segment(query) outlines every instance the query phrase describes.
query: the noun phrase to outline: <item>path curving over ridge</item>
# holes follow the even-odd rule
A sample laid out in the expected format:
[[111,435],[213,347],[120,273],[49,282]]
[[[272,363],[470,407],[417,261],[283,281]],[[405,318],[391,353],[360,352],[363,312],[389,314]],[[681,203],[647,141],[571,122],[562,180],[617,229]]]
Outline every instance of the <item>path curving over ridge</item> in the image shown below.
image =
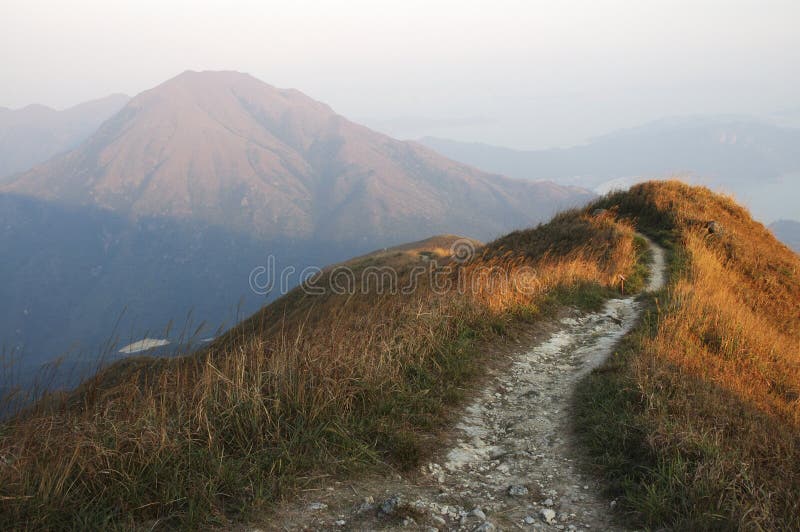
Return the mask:
[[[585,475],[578,466],[580,452],[573,440],[568,413],[573,391],[583,377],[606,360],[620,339],[632,329],[643,310],[636,296],[608,300],[600,311],[586,314],[575,310],[559,320],[556,330],[535,345],[514,355],[511,364],[496,374],[465,409],[438,461],[426,464],[418,477],[375,480],[330,486],[309,493],[295,508],[281,508],[269,523],[261,524],[258,529],[291,530],[370,530],[383,529],[488,531],[493,530],[621,530],[612,517],[611,504],[603,495],[598,479]],[[666,280],[665,251],[647,238],[652,258],[646,292],[661,290]]]

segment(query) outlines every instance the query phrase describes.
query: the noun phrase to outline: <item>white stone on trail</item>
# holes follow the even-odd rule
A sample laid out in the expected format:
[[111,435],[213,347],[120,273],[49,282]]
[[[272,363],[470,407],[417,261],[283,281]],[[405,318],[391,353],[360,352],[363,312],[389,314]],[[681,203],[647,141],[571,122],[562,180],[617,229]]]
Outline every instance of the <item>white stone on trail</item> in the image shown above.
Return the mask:
[[484,512],[479,508],[474,508],[470,513],[470,515],[476,517],[481,520],[486,520],[486,516]]
[[529,491],[527,487],[518,485],[508,487],[508,493],[510,496],[519,497],[523,496],[528,495]]
[[540,511],[540,515],[543,521],[549,524],[555,524],[556,514],[552,509],[543,509]]
[[387,515],[392,515],[400,503],[400,498],[397,496],[392,496],[383,502],[380,507],[381,512]]
[[309,505],[308,508],[311,511],[317,511],[325,509],[329,506],[328,505],[324,503],[318,502],[314,502]]

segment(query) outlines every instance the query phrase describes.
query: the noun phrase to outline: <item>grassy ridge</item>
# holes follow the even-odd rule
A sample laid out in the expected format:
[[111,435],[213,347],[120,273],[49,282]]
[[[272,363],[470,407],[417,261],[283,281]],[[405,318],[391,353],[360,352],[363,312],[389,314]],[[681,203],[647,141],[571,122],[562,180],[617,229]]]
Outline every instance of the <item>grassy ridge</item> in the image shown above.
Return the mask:
[[[659,238],[671,251],[671,282],[669,288],[645,302],[650,306],[642,323],[622,344],[616,356],[584,382],[577,395],[578,427],[594,458],[610,480],[625,512],[644,526],[701,530],[800,530],[800,394],[800,260],[733,201],[703,189],[672,182],[639,185],[627,193],[608,196],[602,205],[636,221],[638,226]],[[719,222],[723,232],[708,233],[707,221]]]
[[[477,256],[464,264],[449,263],[451,280],[465,282],[469,289],[436,290],[425,275],[411,294],[378,293],[375,289],[363,293],[310,295],[296,290],[261,311],[195,356],[174,360],[132,359],[113,366],[69,395],[52,397],[0,427],[0,528],[69,529],[128,527],[137,524],[189,528],[228,521],[253,508],[262,507],[316,475],[346,472],[387,461],[400,467],[416,465],[450,408],[462,399],[486,353],[478,348],[481,343],[506,333],[513,324],[537,319],[562,301],[591,306],[615,290],[620,273],[635,281],[641,250],[630,225],[609,214],[597,216],[575,211],[562,214],[549,224],[507,236],[481,249]],[[401,268],[401,282],[412,276],[410,263]],[[329,270],[317,281],[325,286]]]

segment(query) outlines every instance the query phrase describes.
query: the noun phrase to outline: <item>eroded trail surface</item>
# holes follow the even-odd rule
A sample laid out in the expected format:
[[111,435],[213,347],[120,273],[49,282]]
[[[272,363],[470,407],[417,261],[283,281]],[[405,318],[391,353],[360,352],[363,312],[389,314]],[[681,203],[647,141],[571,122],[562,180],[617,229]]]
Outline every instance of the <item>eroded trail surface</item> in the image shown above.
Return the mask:
[[[572,440],[567,410],[575,387],[584,375],[602,363],[611,353],[616,343],[633,327],[641,311],[636,298],[610,299],[600,312],[585,314],[575,311],[561,319],[556,330],[541,343],[515,354],[511,365],[495,376],[467,407],[438,461],[429,463],[413,478],[396,477],[344,485],[335,483],[307,494],[303,501],[278,511],[270,523],[261,524],[260,529],[294,530],[299,529],[371,530],[404,528],[414,530],[619,530],[611,516],[614,502],[603,498],[598,480],[586,477],[576,464],[580,454]],[[653,259],[647,291],[655,291],[664,285],[665,265],[664,251],[651,242]]]

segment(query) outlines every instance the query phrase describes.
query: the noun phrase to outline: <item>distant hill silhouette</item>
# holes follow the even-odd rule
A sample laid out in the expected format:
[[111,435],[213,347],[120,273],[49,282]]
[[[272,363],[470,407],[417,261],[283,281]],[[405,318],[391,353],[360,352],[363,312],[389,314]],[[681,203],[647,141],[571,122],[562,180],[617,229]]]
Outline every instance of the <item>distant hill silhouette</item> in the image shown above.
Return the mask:
[[796,252],[800,253],[800,222],[792,220],[778,220],[770,225],[769,228],[776,237]]
[[584,144],[566,148],[528,151],[510,149],[476,143],[467,143],[435,138],[424,138],[420,142],[451,158],[484,170],[524,179],[549,179],[565,185],[579,185],[602,193],[648,179],[675,176],[731,194],[750,208],[757,217],[770,221],[780,217],[796,218],[796,200],[788,199],[800,197],[800,129],[777,126],[746,117],[726,116],[695,117],[666,119],[595,138]]
[[523,179],[550,179],[561,182],[572,182],[594,187],[607,180],[625,176],[644,176],[662,174],[691,173],[728,181],[777,178],[788,173],[800,171],[800,130],[776,126],[742,118],[698,117],[681,119],[666,119],[595,138],[584,144],[568,148],[530,151],[508,149],[477,143],[466,143],[428,137],[419,141],[447,156],[485,170]]
[[485,170],[523,179],[551,179],[563,183],[570,182],[593,188],[608,180],[628,176],[647,176],[680,173],[690,173],[729,182],[774,179],[800,170],[800,129],[780,127],[742,117],[703,117],[666,119],[595,138],[585,144],[567,148],[529,151],[509,149],[477,143],[466,143],[429,137],[419,141],[447,156]]
[[100,124],[120,110],[130,100],[126,95],[116,94],[100,99],[94,100],[60,111],[41,105],[32,105],[14,110],[0,108],[0,178],[28,169],[76,146],[94,132]]

